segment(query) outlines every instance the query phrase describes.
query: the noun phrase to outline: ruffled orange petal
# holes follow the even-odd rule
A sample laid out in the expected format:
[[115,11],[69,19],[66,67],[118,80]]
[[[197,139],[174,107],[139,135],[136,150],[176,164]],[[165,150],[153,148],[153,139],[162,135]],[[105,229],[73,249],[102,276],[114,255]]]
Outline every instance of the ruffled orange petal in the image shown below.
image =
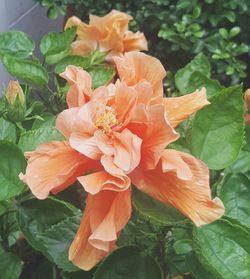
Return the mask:
[[127,190],[122,192],[108,191],[102,191],[95,195],[90,195],[88,196],[83,218],[81,222],[80,227],[70,248],[69,253],[69,258],[75,265],[84,270],[89,270],[93,267],[104,257],[115,248],[115,243],[121,231],[129,220],[131,213],[131,191],[130,188]]
[[206,96],[206,92],[205,88],[202,88],[199,92],[198,90],[193,93],[183,96],[180,97],[164,98],[164,103],[168,118],[172,126],[175,127],[180,123],[183,121],[193,113],[199,110],[210,103],[208,101]]
[[147,114],[147,121],[146,123],[147,127],[144,134],[142,138],[143,140],[141,153],[142,159],[142,164],[145,169],[153,169],[158,163],[163,152],[167,145],[174,141],[178,139],[179,135],[180,134],[176,133],[169,123],[165,116],[164,105],[153,105],[148,108],[146,112]]
[[163,96],[163,79],[166,75],[166,71],[159,60],[153,57],[139,52],[134,51],[125,53],[123,57],[114,57],[113,59],[115,63],[120,79],[125,81],[128,85],[132,86],[144,80],[148,81],[152,86],[154,94],[151,99],[151,104],[161,103]]
[[[188,154],[171,150],[165,150],[162,160],[154,170],[145,171],[141,168],[138,168],[129,175],[133,183],[138,189],[142,191],[163,203],[168,203],[176,208],[194,222],[198,226],[210,223],[220,218],[224,213],[224,206],[219,198],[211,199],[211,194],[209,186],[209,172],[207,166],[199,160]],[[192,178],[188,178],[192,172]],[[174,159],[170,156],[176,156]]]
[[83,22],[78,18],[75,16],[71,16],[67,21],[65,25],[65,30],[69,28],[74,26],[77,28],[76,33],[78,37],[82,40],[92,40],[99,37],[99,33],[100,33],[98,29]]
[[127,129],[124,129],[121,133],[113,132],[112,134],[114,138],[114,163],[120,168],[127,173],[131,172],[134,169],[139,165],[141,158],[141,149],[142,139],[141,139],[136,135]]
[[92,79],[89,73],[88,73],[82,69],[82,68],[70,65],[71,66],[67,66],[65,71],[64,72],[60,74],[60,76],[67,80],[71,86],[68,92],[66,97],[67,103],[69,107],[76,107],[81,106],[90,99],[92,92],[91,85],[92,87]]
[[89,25],[96,28],[97,29],[101,32],[102,32],[102,38],[106,37],[107,33],[113,30],[115,30],[118,34],[122,35],[125,34],[128,29],[128,25],[129,21],[133,18],[131,16],[125,13],[115,10],[113,10],[106,15],[102,17],[97,16],[93,15],[90,15],[90,18]]
[[98,41],[90,40],[75,40],[71,45],[71,51],[70,51],[72,55],[86,56],[92,51],[96,49],[98,45],[97,42]]
[[147,50],[148,50],[148,46],[147,41],[143,33],[139,32],[134,33],[130,31],[128,31],[123,39],[124,48],[124,52],[134,51]]
[[89,167],[92,169],[89,165],[90,161],[79,153],[74,150],[65,142],[61,142],[54,141],[39,146],[35,151],[26,153],[26,157],[28,158],[28,163],[26,171],[26,174],[20,174],[20,179],[27,184],[34,195],[40,199],[46,199],[51,190],[54,193],[61,191],[76,181],[77,176],[81,175],[87,172]]

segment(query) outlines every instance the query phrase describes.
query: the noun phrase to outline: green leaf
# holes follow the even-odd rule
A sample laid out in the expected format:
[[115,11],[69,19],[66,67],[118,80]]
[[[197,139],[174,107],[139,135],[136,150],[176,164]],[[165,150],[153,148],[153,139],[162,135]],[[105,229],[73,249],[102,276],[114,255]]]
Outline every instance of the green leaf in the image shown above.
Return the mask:
[[72,27],[63,32],[57,33],[59,32],[50,32],[43,37],[40,44],[40,49],[42,53],[46,58],[46,63],[51,64],[55,64],[57,63],[66,56],[67,56],[70,50],[71,43],[73,40],[75,36],[76,32],[76,28]]
[[193,235],[194,249],[197,257],[204,267],[210,271],[215,276],[212,278],[225,279],[246,278],[250,278],[250,234],[241,227],[225,220],[221,220],[200,228],[194,228]]
[[34,122],[32,126],[32,130],[38,129],[40,128],[55,127],[56,116],[48,112],[46,113],[45,113],[39,116],[44,119],[43,120],[39,119],[36,119]]
[[15,77],[27,83],[31,84],[46,85],[48,82],[48,78],[49,80],[48,74],[45,68],[41,65],[35,62],[24,60],[19,59],[12,56],[6,55],[3,58],[3,63],[9,73]]
[[24,235],[29,244],[35,249],[41,252],[50,258],[50,256],[40,239],[40,235],[44,233],[46,230],[68,218],[75,215],[79,211],[71,205],[65,202],[64,202],[51,197],[43,201],[34,199],[27,200],[20,204],[18,208],[17,215],[17,219],[20,229]]
[[27,56],[31,55],[34,49],[35,49],[35,45],[31,38],[27,36],[28,35],[23,32],[19,31],[7,31],[9,32],[0,33],[0,57],[7,54],[8,55],[12,55],[16,57],[22,58],[26,58]]
[[178,255],[185,254],[191,252],[193,248],[192,245],[192,241],[189,239],[184,239],[176,241],[173,245],[173,247],[177,255],[178,253]]
[[67,56],[60,61],[59,62],[56,66],[55,68],[55,72],[58,74],[59,74],[65,71],[65,70],[68,65],[72,65],[80,67],[86,70],[90,65],[90,61],[89,57],[76,56],[72,55],[71,56]]
[[16,128],[14,124],[8,121],[3,118],[0,118],[0,128],[1,126],[0,133],[0,140],[4,140],[12,142],[15,142],[16,140]]
[[95,273],[93,279],[108,279],[112,278],[119,279],[128,279],[126,278],[135,279],[153,279],[151,278],[163,279],[162,272],[158,264],[151,256],[147,255],[140,251],[138,247],[132,246],[126,246],[121,248],[120,248],[115,251],[111,254],[100,264]]
[[237,159],[227,170],[232,173],[244,173],[250,170],[250,151],[243,148],[240,152],[238,157],[237,158]]
[[88,71],[92,77],[92,86],[94,89],[100,86],[106,85],[107,84],[111,81],[115,74],[115,71],[113,66],[105,66],[99,65],[101,66],[94,66],[88,69]]
[[182,215],[174,208],[169,205],[164,204],[159,202],[143,193],[135,189],[133,193],[133,204],[136,210],[147,220],[158,225],[174,225],[180,223],[186,222],[186,218]]
[[229,37],[232,38],[238,35],[241,31],[240,27],[236,26],[232,28],[231,28],[229,33]]
[[229,38],[229,34],[227,30],[224,28],[220,28],[219,31],[219,33],[223,39],[227,40]]
[[10,198],[14,197],[22,193],[26,187],[20,180],[18,175],[25,170],[26,166],[26,161],[22,153],[15,144],[3,141],[0,141],[0,186],[1,184],[0,191],[0,200],[6,200]]
[[190,271],[194,278],[195,279],[210,279],[214,278],[215,279],[211,273],[203,266],[201,264],[194,253],[191,253],[186,256],[186,264]]
[[87,272],[82,270],[74,272],[72,272],[68,273],[70,272],[64,272],[66,271],[61,272],[62,278],[65,279],[92,279],[93,277],[91,272]]
[[198,89],[200,89],[203,87],[207,88],[206,89],[207,98],[211,98],[212,96],[217,94],[219,92],[224,88],[219,82],[220,81],[214,80],[209,78],[203,74],[199,72],[196,72],[192,73],[189,79],[189,82],[187,86],[187,92],[193,92]]
[[194,59],[183,68],[177,71],[175,78],[176,85],[182,95],[189,93],[190,93],[188,90],[189,80],[191,76],[194,72],[199,72],[205,76],[209,78],[210,76],[210,65],[208,60],[206,56],[201,53],[197,55]]
[[5,252],[0,255],[0,273],[1,278],[6,279],[18,279],[21,273],[22,268],[22,264],[20,258],[14,254],[9,252]]
[[241,223],[241,224],[250,228],[250,218],[249,220],[250,212],[249,202],[250,198],[250,181],[246,175],[242,174],[230,174],[225,177],[222,185],[221,185],[219,190],[218,195],[222,200],[224,204],[225,208],[225,215],[234,219]]
[[193,123],[191,148],[192,154],[202,160],[208,165],[210,169],[217,170],[227,167],[235,161],[240,151],[242,145],[243,139],[244,122],[243,115],[243,100],[241,90],[241,86],[234,86],[223,90],[210,99],[211,104],[207,106],[197,113],[196,114]]
[[59,141],[63,139],[62,135],[61,135],[55,127],[46,127],[46,126],[34,130],[30,130],[21,134],[20,139],[18,145],[20,149],[24,152],[28,151],[32,151],[36,149],[40,144],[42,144],[46,143],[50,141]]
[[57,224],[52,226],[43,233],[39,235],[39,239],[46,250],[46,251],[50,256],[54,263],[60,268],[66,271],[71,272],[79,269],[73,265],[68,259],[68,254],[69,248],[72,242],[79,227],[82,214],[80,211],[76,215],[69,217]]

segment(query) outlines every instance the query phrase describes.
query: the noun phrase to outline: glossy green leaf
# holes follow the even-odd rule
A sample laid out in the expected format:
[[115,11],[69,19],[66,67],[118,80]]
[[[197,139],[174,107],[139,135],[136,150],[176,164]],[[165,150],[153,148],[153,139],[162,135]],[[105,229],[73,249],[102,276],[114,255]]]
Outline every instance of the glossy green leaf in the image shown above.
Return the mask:
[[68,65],[72,65],[80,67],[86,70],[90,65],[90,60],[88,57],[76,56],[72,55],[64,58],[57,64],[55,68],[55,72],[58,74],[62,73],[66,68]]
[[14,124],[8,121],[3,118],[0,118],[0,140],[4,140],[12,142],[15,142],[16,140],[16,128]]
[[187,221],[186,220],[186,218],[182,215],[174,208],[169,205],[164,204],[159,202],[143,193],[135,189],[133,193],[133,204],[136,210],[147,220],[158,225],[173,225]]
[[14,197],[20,194],[25,190],[26,187],[19,179],[18,175],[25,170],[26,166],[26,161],[22,153],[15,144],[8,142],[0,141],[0,186],[1,184],[0,191],[0,200],[6,200],[10,198]]
[[199,72],[196,72],[192,73],[189,79],[189,82],[187,86],[187,92],[193,92],[198,89],[200,89],[203,87],[207,88],[206,89],[207,98],[211,98],[211,97],[219,92],[223,89],[223,86],[218,82],[220,81],[214,80],[209,78],[203,74]]
[[13,56],[6,55],[3,57],[3,61],[4,65],[9,73],[15,77],[21,80],[30,84],[46,85],[48,82],[48,78],[49,80],[48,74],[45,68],[41,65],[35,62],[31,61],[23,60],[16,58]]
[[20,204],[17,213],[17,219],[20,229],[24,235],[29,244],[35,249],[40,251],[48,257],[50,258],[50,256],[40,239],[39,236],[54,225],[58,224],[69,217],[73,216],[79,211],[71,205],[62,201],[53,198],[49,198],[45,200],[41,200],[33,199],[27,200]]
[[90,68],[88,68],[88,71],[92,77],[92,87],[95,88],[108,84],[111,81],[115,74],[115,71],[113,66],[94,66]]
[[241,90],[241,86],[234,86],[223,90],[210,99],[211,104],[207,106],[197,113],[196,114],[193,122],[192,135],[191,150],[193,155],[202,160],[208,165],[210,169],[217,170],[227,167],[235,161],[240,151],[242,145],[243,139],[244,122],[243,115],[243,100]]
[[35,45],[31,38],[27,36],[28,35],[23,32],[19,31],[16,31],[12,30],[14,31],[3,32],[5,33],[0,33],[0,57],[7,54],[8,55],[12,55],[16,57],[22,58],[26,58],[27,56],[31,55],[34,49],[35,49]]
[[63,32],[50,32],[43,37],[40,44],[40,49],[42,53],[46,58],[46,63],[51,64],[55,64],[65,57],[66,56],[67,56],[70,50],[70,46],[75,36],[76,32],[76,28],[72,27],[74,28],[70,28]]
[[250,170],[250,151],[245,149],[242,149],[239,154],[236,161],[228,168],[228,172],[237,173],[244,173]]
[[58,267],[66,271],[70,272],[78,270],[78,268],[74,266],[70,261],[69,263],[68,256],[69,248],[72,242],[79,227],[82,214],[79,210],[78,214],[63,220],[59,223],[52,226],[43,233],[38,237],[42,243],[42,244],[53,261]]
[[63,139],[62,135],[61,135],[55,127],[46,127],[46,126],[34,130],[30,130],[21,134],[20,139],[18,145],[19,147],[23,152],[28,151],[32,151],[36,149],[40,144],[42,144],[46,143],[50,141],[59,141]]
[[250,181],[248,177],[243,174],[230,174],[225,177],[223,183],[219,189],[218,195],[224,203],[225,209],[225,215],[235,219],[243,225],[250,228],[250,208],[249,204],[250,198]]
[[179,90],[181,93],[183,95],[187,93],[192,93],[188,91],[188,85],[190,84],[189,80],[191,76],[194,72],[199,72],[205,76],[210,78],[210,65],[208,60],[206,56],[205,57],[202,53],[197,55],[194,59],[183,68],[177,71],[175,78],[176,85]]
[[119,279],[153,279],[151,278],[163,279],[162,272],[158,263],[151,256],[147,255],[140,251],[138,247],[132,246],[127,246],[120,248],[115,251],[111,254],[100,264],[95,273],[93,279],[108,279],[112,278]]
[[194,228],[193,237],[194,249],[197,257],[202,264],[213,274],[215,278],[222,279],[250,278],[250,234],[241,227],[226,220],[221,220],[200,228]]
[[21,273],[22,268],[22,264],[20,258],[16,255],[13,253],[9,252],[5,252],[1,254],[0,255],[0,278],[7,279],[17,279],[21,278],[19,277]]

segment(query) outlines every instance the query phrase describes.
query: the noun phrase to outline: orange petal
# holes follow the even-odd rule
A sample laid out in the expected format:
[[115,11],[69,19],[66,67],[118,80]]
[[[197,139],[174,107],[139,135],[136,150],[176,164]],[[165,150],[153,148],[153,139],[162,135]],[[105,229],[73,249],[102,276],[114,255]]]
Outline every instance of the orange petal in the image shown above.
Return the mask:
[[168,118],[172,126],[175,127],[180,123],[183,121],[193,113],[199,110],[210,103],[207,101],[206,92],[205,88],[203,88],[199,91],[195,91],[194,93],[188,94],[184,96],[178,97],[164,98],[164,102],[166,113],[167,111]]
[[99,32],[99,30],[93,26],[91,26],[83,22],[78,18],[74,16],[71,16],[67,21],[65,25],[65,30],[71,27],[76,26],[77,28],[76,33],[79,38],[83,40],[92,40],[96,38],[98,38]]
[[79,152],[87,157],[91,159],[97,160],[100,159],[102,153],[101,152],[96,143],[95,137],[87,134],[79,133],[73,133],[70,135],[69,142],[70,146],[75,150]]
[[85,56],[87,56],[92,51],[96,49],[98,45],[97,41],[91,40],[75,40],[71,45],[71,51],[70,51],[72,55]]
[[128,85],[132,86],[144,80],[148,81],[152,86],[154,93],[151,99],[151,103],[153,104],[161,102],[163,95],[163,79],[166,74],[166,72],[163,66],[159,60],[151,56],[147,55],[143,53],[133,51],[131,52],[125,53],[123,57],[114,57],[113,59],[117,68],[118,74],[121,80],[124,80]]
[[119,236],[120,232],[127,223],[131,214],[131,190],[129,189],[123,192],[103,191],[95,195],[89,195],[87,199],[87,204],[85,209],[83,218],[81,222],[80,227],[70,248],[69,253],[69,259],[78,267],[85,270],[89,270],[95,266],[99,261],[115,248],[115,242]]
[[[134,185],[142,191],[163,203],[168,203],[176,208],[194,222],[198,226],[210,223],[220,218],[224,213],[224,206],[219,198],[211,199],[211,194],[209,184],[209,172],[207,167],[204,163],[190,155],[185,153],[174,151],[168,151],[166,150],[162,158],[162,162],[158,164],[157,168],[154,170],[145,171],[141,168],[138,168],[129,175]],[[174,156],[177,152],[178,154],[175,159],[169,157]],[[192,178],[188,179],[191,171],[192,175]]]
[[36,197],[40,199],[44,199],[48,196],[50,191],[54,193],[61,191],[73,183],[79,175],[86,173],[88,170],[88,159],[80,154],[74,150],[65,142],[58,142],[54,141],[46,144],[41,145],[33,152],[28,152],[28,163],[25,175],[20,174],[20,179],[26,183],[29,187],[32,192]]
[[79,133],[93,135],[94,133],[97,129],[95,125],[95,120],[97,112],[100,113],[104,110],[104,105],[94,101],[92,101],[85,104],[81,107],[76,107],[64,110],[58,116],[56,122],[56,126],[59,131],[67,138],[74,132]]
[[114,138],[114,163],[120,168],[127,173],[131,172],[134,169],[139,165],[141,158],[141,149],[142,139],[141,139],[136,135],[131,132],[127,129],[124,129],[121,133],[113,132],[112,134]]
[[170,125],[165,117],[164,106],[162,105],[153,105],[146,110],[148,119],[147,120],[147,127],[144,134],[141,154],[142,158],[142,164],[144,168],[149,169],[153,169],[158,163],[166,146],[172,142],[178,139],[179,136]]
[[134,33],[130,31],[129,30],[126,34],[124,39],[123,40],[124,48],[124,52],[134,51],[147,50],[148,50],[148,46],[147,41],[143,33],[139,32]]
[[60,74],[60,76],[67,80],[71,86],[70,90],[68,92],[66,97],[67,103],[69,107],[77,107],[82,105],[87,101],[90,99],[92,92],[91,85],[92,87],[92,79],[89,73],[88,73],[82,69],[82,68],[70,65],[71,66],[67,66],[65,71],[64,72]]

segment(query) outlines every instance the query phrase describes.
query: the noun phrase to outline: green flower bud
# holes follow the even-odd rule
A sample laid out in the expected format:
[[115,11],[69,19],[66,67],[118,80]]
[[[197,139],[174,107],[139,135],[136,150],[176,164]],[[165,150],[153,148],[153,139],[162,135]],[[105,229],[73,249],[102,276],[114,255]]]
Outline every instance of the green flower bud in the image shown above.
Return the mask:
[[26,104],[25,95],[18,81],[10,80],[5,92],[6,106],[7,112],[8,110],[7,116],[10,121],[17,122],[22,121],[24,117],[26,109]]

